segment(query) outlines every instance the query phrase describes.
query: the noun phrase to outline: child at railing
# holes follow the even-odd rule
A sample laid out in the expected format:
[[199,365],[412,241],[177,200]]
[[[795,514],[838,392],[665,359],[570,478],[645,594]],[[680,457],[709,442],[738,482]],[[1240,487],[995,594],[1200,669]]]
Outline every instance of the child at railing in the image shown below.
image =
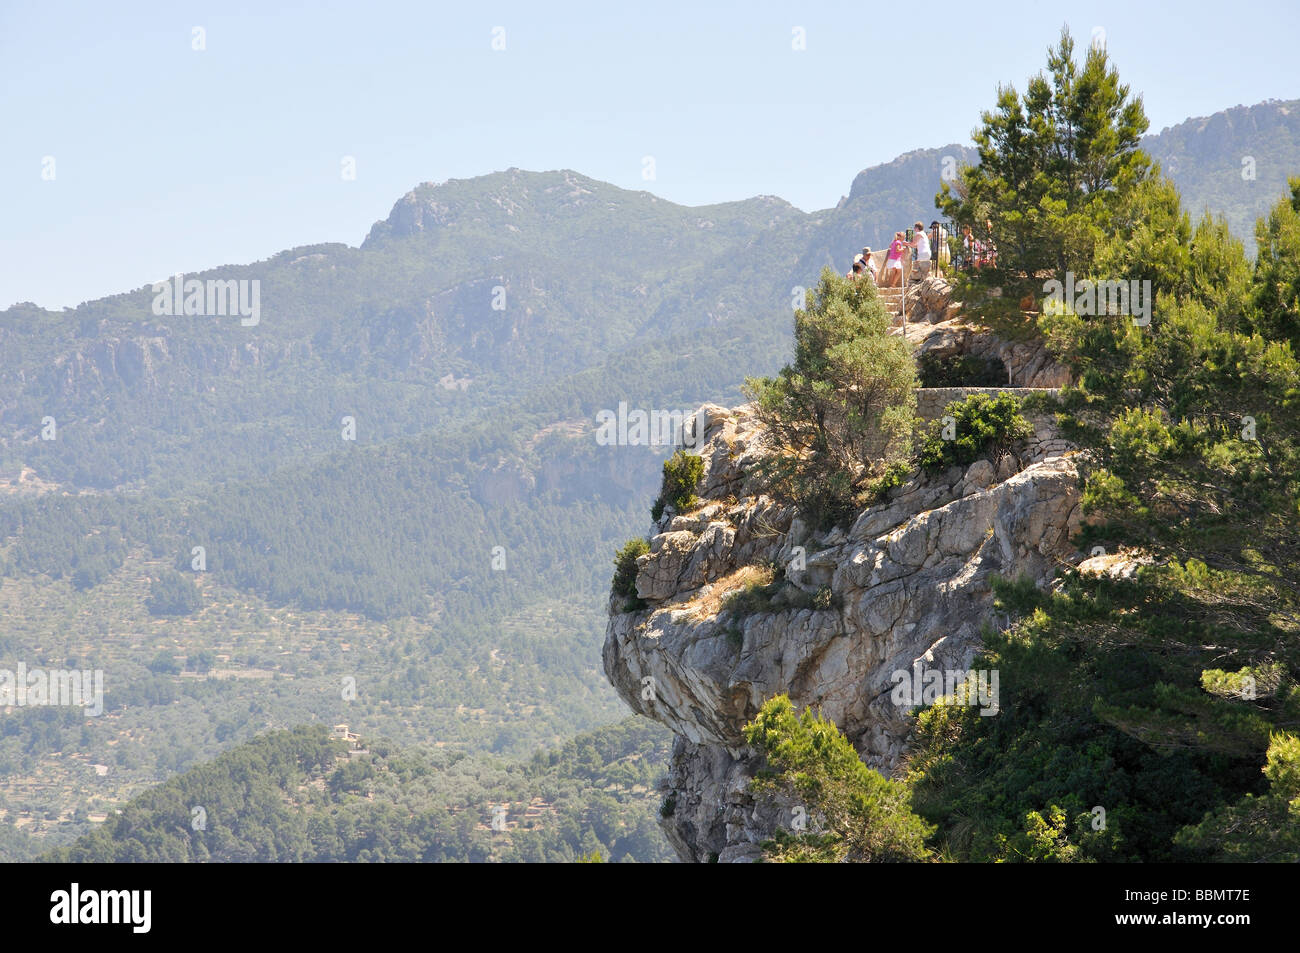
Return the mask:
[[982,266],[991,268],[996,267],[997,261],[997,252],[996,245],[993,239],[993,227],[990,219],[986,219],[985,226],[985,230],[986,238],[983,244],[983,255]]

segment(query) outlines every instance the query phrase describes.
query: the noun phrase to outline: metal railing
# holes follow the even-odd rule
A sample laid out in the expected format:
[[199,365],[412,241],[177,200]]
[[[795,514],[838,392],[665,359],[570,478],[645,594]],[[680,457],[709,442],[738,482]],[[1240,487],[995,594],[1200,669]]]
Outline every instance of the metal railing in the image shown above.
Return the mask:
[[988,263],[995,262],[997,257],[997,248],[990,233],[985,232],[981,227],[972,227],[969,243],[963,237],[963,227],[951,222],[944,222],[950,234],[955,240],[956,248],[951,251],[951,268],[955,271],[967,271],[984,266]]

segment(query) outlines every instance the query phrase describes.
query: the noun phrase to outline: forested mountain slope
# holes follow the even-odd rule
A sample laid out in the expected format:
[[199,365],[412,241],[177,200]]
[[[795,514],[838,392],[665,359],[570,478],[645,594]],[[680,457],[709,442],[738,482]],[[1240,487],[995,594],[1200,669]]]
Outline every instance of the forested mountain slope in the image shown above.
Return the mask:
[[[567,172],[508,171],[414,188],[357,247],[333,244],[293,248],[256,263],[216,267],[186,279],[258,282],[258,317],[159,314],[150,284],[56,313],[21,303],[0,314],[0,664],[103,669],[106,715],[28,708],[9,713],[0,732],[0,812],[9,831],[64,840],[111,806],[271,727],[343,722],[401,745],[432,739],[461,751],[525,755],[617,718],[623,709],[599,672],[599,638],[611,549],[642,528],[665,448],[598,444],[594,418],[603,409],[688,410],[704,402],[738,403],[744,377],[775,372],[789,348],[791,305],[824,264],[843,270],[854,251],[915,220],[935,218],[934,192],[949,160],[970,160],[971,150],[952,146],[911,153],[860,174],[838,207],[806,214],[771,196],[692,209]],[[1239,197],[1258,212],[1272,202],[1273,164],[1285,160],[1296,110],[1270,104],[1157,136],[1192,169],[1225,169],[1250,150],[1259,159],[1257,189]]]

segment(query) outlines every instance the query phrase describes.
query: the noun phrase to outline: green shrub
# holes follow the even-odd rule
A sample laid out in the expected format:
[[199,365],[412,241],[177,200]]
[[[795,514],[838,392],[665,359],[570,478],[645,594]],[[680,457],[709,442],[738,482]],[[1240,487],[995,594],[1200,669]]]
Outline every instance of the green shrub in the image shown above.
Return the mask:
[[933,422],[921,449],[920,464],[927,469],[938,470],[955,465],[968,465],[982,458],[989,458],[995,463],[1015,444],[1032,434],[1032,427],[1020,412],[1020,402],[1014,395],[1003,392],[996,395],[976,394],[951,403],[945,408],[943,417],[952,418],[951,439],[945,439],[943,418]]
[[652,519],[657,522],[660,518],[666,506],[671,506],[676,513],[685,512],[698,504],[698,498],[695,494],[695,489],[703,474],[704,467],[703,458],[679,449],[673,456],[663,463],[663,480],[659,497],[652,508]]
[[867,485],[862,501],[874,503],[882,500],[890,489],[903,485],[912,470],[905,462],[895,461],[886,465],[880,474]]
[[645,538],[633,538],[617,551],[614,562],[615,570],[612,585],[613,593],[630,599],[637,600],[636,588],[637,558],[649,552],[649,546]]
[[675,794],[669,794],[661,803],[659,812],[661,817],[666,819],[674,815],[676,807],[676,798]]

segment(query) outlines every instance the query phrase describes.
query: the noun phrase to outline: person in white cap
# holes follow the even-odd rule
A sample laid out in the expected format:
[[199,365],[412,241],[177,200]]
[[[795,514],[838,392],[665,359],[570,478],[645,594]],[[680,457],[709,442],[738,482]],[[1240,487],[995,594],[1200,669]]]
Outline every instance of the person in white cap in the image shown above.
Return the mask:
[[873,284],[878,284],[878,274],[876,265],[872,257],[872,251],[870,247],[864,246],[860,256],[864,266],[864,271],[868,276]]

